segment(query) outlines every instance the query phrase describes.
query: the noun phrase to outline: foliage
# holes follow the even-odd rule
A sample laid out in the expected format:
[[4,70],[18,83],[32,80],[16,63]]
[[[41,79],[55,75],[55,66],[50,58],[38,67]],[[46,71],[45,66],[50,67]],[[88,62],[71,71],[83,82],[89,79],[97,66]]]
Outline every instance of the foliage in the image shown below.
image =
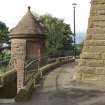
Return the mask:
[[0,21],[0,59],[4,60],[2,59],[7,56],[4,56],[8,54],[4,54],[3,50],[4,48],[4,44],[7,44],[9,41],[9,34],[8,36],[9,33],[8,28],[5,23],[4,23]]
[[10,40],[9,39],[8,33],[9,34],[8,28],[5,23],[4,23],[0,21],[0,43],[6,43]]
[[83,48],[83,47],[84,41],[83,41],[78,44],[78,48],[81,52]]
[[9,60],[10,58],[10,52],[9,54],[6,50],[6,52],[2,52],[0,55],[0,60]]
[[81,52],[83,48],[84,41],[80,42],[80,43],[76,45],[76,50],[78,56]]
[[60,52],[63,51],[69,50],[73,50],[72,41],[73,43],[72,38],[72,33],[70,27],[70,25],[65,23],[64,20],[56,18],[57,17],[53,17],[50,15],[44,15],[39,17],[39,21],[44,25],[45,28],[46,26],[47,32],[47,36],[48,34],[47,41],[47,53],[50,54],[54,54],[60,51]]

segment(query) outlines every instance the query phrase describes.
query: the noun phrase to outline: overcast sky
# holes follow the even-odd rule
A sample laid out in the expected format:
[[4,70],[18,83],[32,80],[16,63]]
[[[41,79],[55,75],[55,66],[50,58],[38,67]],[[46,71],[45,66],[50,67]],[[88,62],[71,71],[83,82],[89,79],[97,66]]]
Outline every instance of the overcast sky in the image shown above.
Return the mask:
[[31,6],[31,10],[39,14],[43,14],[48,13],[59,18],[63,18],[64,19],[66,23],[71,24],[71,28],[73,29],[73,12],[72,3],[75,2],[78,4],[76,10],[76,31],[79,32],[86,32],[88,20],[90,8],[90,0],[0,0],[0,21],[2,21],[6,23],[6,24],[9,28],[13,28],[18,22],[27,11],[27,7],[30,6]]

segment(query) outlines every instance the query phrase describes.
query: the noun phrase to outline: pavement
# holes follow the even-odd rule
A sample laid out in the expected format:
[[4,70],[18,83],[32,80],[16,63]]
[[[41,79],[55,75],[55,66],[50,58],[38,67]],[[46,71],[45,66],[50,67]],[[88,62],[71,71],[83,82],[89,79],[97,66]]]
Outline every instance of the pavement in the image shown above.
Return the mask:
[[73,75],[75,71],[75,66],[76,68],[77,63],[73,62],[75,63],[72,63],[66,64],[54,70],[48,74],[43,77],[43,78],[37,86],[37,87],[33,93],[33,95],[31,99],[29,101],[25,102],[21,102],[17,103],[13,101],[12,103],[1,103],[0,105],[105,105],[105,83],[94,81],[76,81],[72,80]]

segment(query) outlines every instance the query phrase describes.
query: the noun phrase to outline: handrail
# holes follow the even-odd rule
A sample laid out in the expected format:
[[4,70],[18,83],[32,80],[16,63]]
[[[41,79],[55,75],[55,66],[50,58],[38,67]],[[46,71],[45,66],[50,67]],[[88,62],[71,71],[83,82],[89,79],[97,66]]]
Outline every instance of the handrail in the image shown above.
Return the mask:
[[[32,78],[35,73],[40,72],[41,76],[42,74],[40,70],[41,67],[46,65],[46,64],[58,61],[61,61],[66,59],[66,57],[59,57],[54,59],[56,60],[50,61],[48,56],[43,56],[45,57],[41,57],[39,58],[33,59],[29,62],[27,62],[29,63],[25,65],[25,70],[24,83],[26,84],[30,78]],[[72,58],[72,56],[67,56],[68,60]],[[43,63],[44,61],[44,65]]]
[[39,60],[37,59],[35,59],[33,60],[26,65],[25,68],[26,69],[27,68],[35,62]]
[[24,84],[25,84],[29,81],[30,77],[31,79],[33,75],[37,72],[38,72],[38,68],[39,64],[38,65],[39,61],[38,59],[33,59],[35,60],[30,60],[32,61],[28,62],[28,64],[25,64],[24,75],[25,73],[24,78]]

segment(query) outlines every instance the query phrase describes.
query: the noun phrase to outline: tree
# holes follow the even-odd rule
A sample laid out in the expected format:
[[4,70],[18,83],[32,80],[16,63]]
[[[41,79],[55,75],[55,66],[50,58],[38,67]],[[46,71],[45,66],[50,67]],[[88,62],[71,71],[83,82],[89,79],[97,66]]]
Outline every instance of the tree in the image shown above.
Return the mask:
[[3,43],[1,44],[6,43],[10,40],[9,39],[8,33],[9,34],[8,28],[5,23],[4,23],[0,21],[0,43]]
[[81,51],[83,49],[84,41],[83,41],[81,42],[80,42],[79,46]]
[[83,41],[78,44],[76,46],[77,55],[80,55],[81,51],[82,52],[84,41]]
[[9,42],[9,38],[8,34],[9,34],[8,28],[5,23],[4,23],[0,21],[0,54],[3,58],[3,54],[4,55],[2,51],[3,49],[3,45],[8,43]]
[[47,29],[47,33],[48,31],[47,36],[48,34],[47,45],[47,53],[50,54],[55,54],[60,51],[61,53],[61,50],[73,50],[72,41],[73,43],[72,38],[72,34],[71,30],[70,25],[69,25],[65,23],[64,24],[64,20],[56,18],[57,17],[53,17],[50,15],[42,15],[44,16],[39,16],[39,20]]

